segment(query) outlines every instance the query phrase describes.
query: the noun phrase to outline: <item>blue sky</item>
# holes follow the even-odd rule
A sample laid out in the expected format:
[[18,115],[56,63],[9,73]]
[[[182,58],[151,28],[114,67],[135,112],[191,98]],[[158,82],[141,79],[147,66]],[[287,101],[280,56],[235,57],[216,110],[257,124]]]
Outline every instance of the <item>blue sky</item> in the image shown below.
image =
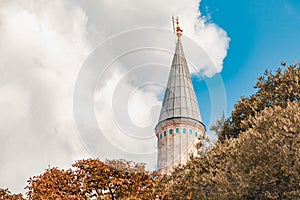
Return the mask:
[[[288,64],[293,64],[295,59],[300,60],[300,1],[294,0],[262,0],[256,1],[246,0],[242,1],[228,0],[202,0],[200,8],[201,13],[206,16],[210,16],[212,22],[223,28],[231,39],[230,45],[227,56],[224,61],[224,67],[221,73],[225,88],[227,97],[226,116],[228,117],[233,109],[234,104],[239,100],[241,96],[248,96],[255,93],[254,85],[258,76],[261,76],[266,68],[274,70],[280,67],[280,62],[284,60]],[[210,106],[209,94],[205,82],[197,80],[194,76],[193,81],[198,98],[204,123],[207,125],[210,119]]]

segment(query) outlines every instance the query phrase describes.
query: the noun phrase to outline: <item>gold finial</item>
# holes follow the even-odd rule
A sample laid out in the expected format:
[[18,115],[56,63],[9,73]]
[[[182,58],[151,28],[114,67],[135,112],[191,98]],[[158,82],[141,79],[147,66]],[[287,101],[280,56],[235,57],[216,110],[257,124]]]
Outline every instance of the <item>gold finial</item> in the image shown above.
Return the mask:
[[182,35],[182,31],[183,32],[179,25],[179,19],[177,16],[176,21],[177,26],[176,29],[176,34],[178,38],[179,41]]

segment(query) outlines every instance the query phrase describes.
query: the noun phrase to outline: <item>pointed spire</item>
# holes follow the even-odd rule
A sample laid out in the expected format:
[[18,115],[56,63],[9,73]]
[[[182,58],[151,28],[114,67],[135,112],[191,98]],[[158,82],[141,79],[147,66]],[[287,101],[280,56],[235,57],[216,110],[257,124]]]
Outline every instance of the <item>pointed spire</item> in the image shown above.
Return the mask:
[[176,118],[186,118],[193,119],[200,122],[202,121],[198,104],[197,100],[191,80],[190,74],[185,56],[183,50],[181,42],[182,31],[179,26],[178,17],[176,20],[177,25],[176,30],[176,34],[178,38],[170,72],[166,90],[160,115],[159,123],[167,119]]

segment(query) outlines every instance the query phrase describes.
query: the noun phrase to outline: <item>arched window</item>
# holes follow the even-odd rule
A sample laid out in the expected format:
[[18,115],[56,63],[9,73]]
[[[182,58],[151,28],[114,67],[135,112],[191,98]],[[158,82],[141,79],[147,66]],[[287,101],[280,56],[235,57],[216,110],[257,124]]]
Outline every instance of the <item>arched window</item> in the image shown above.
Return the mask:
[[195,133],[195,137],[198,137],[198,133],[196,131]]
[[160,134],[160,139],[162,139],[162,134]]
[[186,128],[183,128],[183,132],[185,135],[186,131]]
[[189,131],[191,135],[193,133],[194,132],[190,129]]
[[180,133],[179,128],[176,128],[176,133],[179,134]]
[[164,136],[166,136],[166,131],[164,131]]
[[170,129],[169,131],[170,135],[173,134],[173,129]]

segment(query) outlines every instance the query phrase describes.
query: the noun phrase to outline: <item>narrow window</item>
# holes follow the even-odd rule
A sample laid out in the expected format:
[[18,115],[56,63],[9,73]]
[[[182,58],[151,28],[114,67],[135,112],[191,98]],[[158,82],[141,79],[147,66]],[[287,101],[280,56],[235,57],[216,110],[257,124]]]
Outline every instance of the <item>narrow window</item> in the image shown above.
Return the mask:
[[162,139],[162,134],[160,134],[160,139]]
[[198,135],[197,131],[196,133],[195,131],[195,137],[199,136]]
[[170,135],[173,134],[173,129],[170,129],[169,131]]
[[183,132],[185,135],[186,131],[186,128],[183,128]]
[[166,131],[164,131],[164,136],[166,136]]
[[189,131],[191,135],[193,131],[190,129]]
[[179,134],[179,128],[176,128],[176,133]]

